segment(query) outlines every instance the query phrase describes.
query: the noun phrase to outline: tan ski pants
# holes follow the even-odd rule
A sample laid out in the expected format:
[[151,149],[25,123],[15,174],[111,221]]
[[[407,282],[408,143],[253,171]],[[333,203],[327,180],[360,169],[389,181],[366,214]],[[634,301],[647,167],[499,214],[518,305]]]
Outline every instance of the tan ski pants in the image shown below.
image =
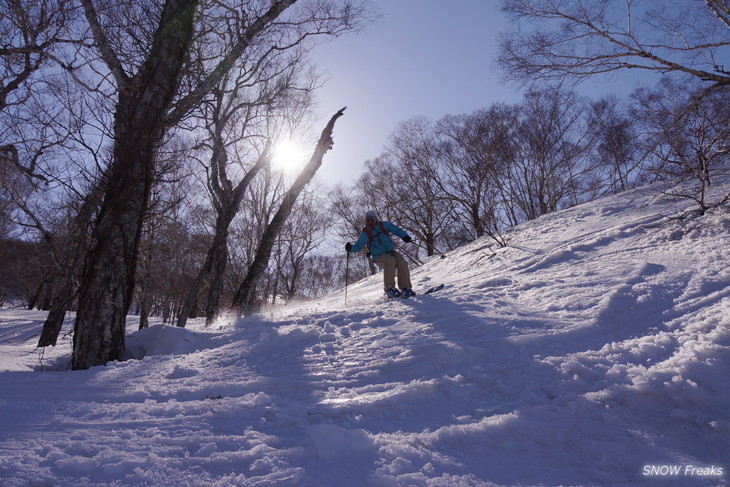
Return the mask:
[[375,257],[374,261],[384,272],[384,288],[387,293],[395,284],[395,274],[397,268],[398,280],[398,287],[402,290],[407,288],[411,288],[410,274],[407,263],[403,256],[395,251],[387,253]]

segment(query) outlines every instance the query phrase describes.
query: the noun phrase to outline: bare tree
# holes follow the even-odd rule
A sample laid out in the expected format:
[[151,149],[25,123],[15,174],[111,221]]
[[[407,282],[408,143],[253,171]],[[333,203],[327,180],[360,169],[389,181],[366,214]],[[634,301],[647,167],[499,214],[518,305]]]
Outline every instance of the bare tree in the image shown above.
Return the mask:
[[516,111],[507,105],[497,104],[487,109],[478,110],[468,115],[446,116],[437,123],[437,134],[445,141],[441,148],[444,167],[444,177],[443,190],[456,205],[463,221],[468,222],[468,229],[471,234],[469,240],[488,235],[500,246],[504,246],[505,242],[501,232],[504,228],[504,213],[499,209],[503,201],[500,194],[502,175],[506,173],[509,163],[515,158],[516,148],[516,137],[513,129],[516,124]]
[[188,295],[181,309],[178,317],[177,326],[184,327],[197,301],[197,296],[206,279],[210,276],[208,297],[206,307],[206,319],[209,324],[217,315],[223,284],[223,278],[228,260],[228,246],[227,242],[230,225],[237,213],[244,193],[251,181],[262,167],[270,163],[271,155],[271,147],[268,143],[255,163],[241,180],[234,185],[231,181],[227,179],[225,170],[220,167],[225,166],[227,157],[220,147],[214,152],[211,169],[208,173],[209,181],[209,189],[213,195],[214,206],[216,213],[216,219],[213,238],[204,262],[195,278],[191,282]]
[[604,193],[613,194],[633,188],[641,181],[641,165],[643,158],[641,152],[640,141],[636,121],[629,112],[628,105],[614,96],[610,96],[592,103],[589,116],[588,128],[592,132],[595,143],[596,171],[601,174],[598,181]]
[[312,251],[321,246],[329,221],[329,215],[319,210],[323,206],[321,188],[314,187],[302,194],[291,215],[279,236],[276,246],[277,250],[274,255],[274,277],[271,292],[272,304],[276,298],[283,298],[289,300],[299,297],[316,297],[318,291],[324,287],[302,287],[302,278],[307,263],[314,264],[314,260],[308,259]]
[[40,305],[49,310],[39,342],[40,347],[55,344],[66,314],[72,307],[77,295],[80,267],[88,250],[91,225],[100,205],[105,186],[101,168],[108,155],[102,145],[107,135],[103,129],[104,111],[98,109],[105,101],[100,97],[83,97],[78,88],[57,74],[43,76],[43,82],[35,81],[31,93],[20,106],[9,108],[3,115],[3,120],[8,126],[3,135],[12,137],[19,156],[15,164],[11,165],[17,171],[15,181],[22,180],[29,192],[26,196],[7,187],[9,194],[15,194],[14,205],[24,217],[16,222],[42,236],[52,264],[42,290],[46,299]]
[[35,228],[42,234],[49,222],[43,220],[38,207],[32,208],[31,200],[35,192],[43,192],[49,184],[53,175],[46,162],[51,158],[50,153],[66,139],[71,130],[65,130],[67,119],[62,113],[63,109],[49,95],[53,77],[51,73],[55,68],[52,64],[59,50],[65,45],[74,42],[68,35],[69,25],[74,18],[75,9],[70,3],[63,0],[5,0],[0,5],[0,181],[5,217],[20,213],[26,216],[15,224]]
[[[329,211],[336,219],[337,223],[334,229],[335,235],[344,248],[344,242],[352,239],[353,235],[358,235],[364,225],[363,221],[366,211],[379,207],[362,189],[361,178],[352,186],[337,185],[329,194],[330,203]],[[346,266],[349,266],[350,278],[352,281],[377,273],[375,265],[363,252],[360,259],[352,261],[350,254],[345,252],[343,247],[342,254]],[[370,174],[366,169],[364,176]]]
[[554,211],[579,203],[584,190],[583,179],[591,168],[585,163],[592,143],[585,127],[585,101],[571,94],[558,89],[529,92],[520,107],[519,125],[516,132],[516,156],[510,165],[506,183],[509,189],[511,203],[521,211],[524,218],[530,220]]
[[[152,185],[156,156],[166,134],[200,104],[259,36],[265,33],[274,35],[270,50],[285,48],[302,35],[301,29],[309,23],[355,22],[358,13],[352,4],[343,4],[341,11],[325,0],[307,8],[285,13],[297,0],[247,1],[240,5],[220,5],[215,2],[201,3],[197,0],[166,0],[162,6],[152,3],[137,8],[133,1],[107,6],[93,0],[81,0],[95,47],[105,69],[104,80],[111,84],[116,99],[112,160],[106,172],[108,182],[104,199],[93,232],[93,243],[84,267],[74,334],[73,369],[83,369],[122,357],[124,348],[125,317],[130,307],[134,288],[140,237]],[[223,52],[216,49],[216,30],[196,30],[200,23],[215,18],[219,25],[236,31],[236,44]],[[203,75],[190,76],[185,67],[198,65],[191,57],[192,52],[202,52],[210,58],[202,63],[207,69]],[[207,44],[207,48],[189,49],[193,42]],[[88,65],[101,70],[100,64],[93,59]],[[131,15],[139,22],[128,22]]]
[[[55,345],[66,313],[71,307],[75,295],[78,267],[84,254],[87,242],[88,226],[98,205],[100,182],[93,182],[87,187],[83,176],[79,177],[72,160],[61,153],[69,148],[74,129],[73,125],[64,127],[64,122],[69,120],[50,97],[39,88],[25,102],[20,112],[26,111],[25,115],[3,113],[3,121],[7,123],[15,122],[3,132],[14,137],[12,161],[3,160],[0,181],[0,192],[7,206],[5,217],[18,228],[37,236],[42,242],[50,264],[33,299],[28,304],[32,307],[38,306],[49,311],[38,346]],[[68,172],[55,170],[62,164]]]
[[[228,236],[231,223],[238,213],[245,193],[260,170],[270,164],[273,155],[271,142],[266,141],[274,136],[275,120],[289,116],[297,118],[296,114],[310,105],[310,95],[316,84],[316,77],[304,73],[306,46],[300,43],[294,44],[285,49],[274,50],[268,49],[268,40],[264,38],[258,42],[252,52],[240,60],[240,65],[223,77],[220,85],[211,90],[211,97],[201,108],[206,134],[200,145],[207,160],[201,162],[206,172],[206,184],[216,216],[211,245],[207,256],[196,277],[191,283],[187,299],[180,313],[177,325],[183,327],[198,298],[198,294],[207,280],[208,296],[205,308],[207,323],[211,323],[219,312],[224,277],[228,259]],[[248,164],[251,153],[255,154],[255,163]],[[326,34],[337,35],[337,29]],[[319,34],[325,33],[320,25]]]
[[60,235],[56,232],[49,240],[52,245],[58,283],[51,300],[49,312],[44,324],[38,346],[42,347],[51,345],[55,346],[63,324],[66,314],[71,308],[77,292],[78,272],[88,246],[89,226],[93,219],[93,214],[99,206],[101,190],[101,185],[95,185],[82,200],[77,211],[69,215],[68,230]]
[[618,0],[599,1],[591,0],[503,0],[503,10],[514,20],[530,27],[523,30],[513,30],[502,35],[498,62],[506,69],[507,75],[519,80],[554,79],[561,81],[566,77],[579,80],[596,75],[628,69],[636,69],[661,73],[680,73],[709,82],[709,88],[730,85],[730,73],[726,66],[719,65],[723,53],[730,45],[730,11],[725,0],[641,2]]
[[345,108],[342,108],[331,118],[322,132],[310,159],[284,196],[283,200],[276,213],[266,227],[252,263],[243,281],[236,292],[233,301],[233,307],[243,314],[249,312],[254,304],[257,285],[268,265],[272,250],[276,240],[288,218],[300,193],[314,176],[321,165],[323,157],[331,148],[333,144],[333,132],[335,123],[339,117],[343,115]]
[[446,237],[453,228],[453,203],[443,191],[444,170],[439,149],[440,143],[432,123],[424,117],[416,117],[399,124],[391,135],[385,154],[373,169],[378,174],[387,176],[385,187],[390,189],[390,197],[395,205],[393,218],[413,236],[417,239],[416,243],[424,245],[427,256],[435,255],[437,249],[444,249],[451,246]]
[[10,166],[27,177],[30,184],[48,184],[49,173],[41,168],[41,161],[48,158],[49,149],[62,143],[70,130],[64,125],[65,117],[59,114],[59,106],[48,102],[47,95],[53,76],[51,62],[56,59],[57,51],[65,45],[75,42],[68,35],[69,26],[73,21],[76,9],[65,0],[5,0],[0,5],[0,164],[7,175]]
[[8,305],[13,306],[26,305],[30,300],[34,292],[38,289],[39,283],[48,267],[47,254],[42,243],[16,238],[0,238],[0,306]]
[[[347,263],[345,256],[335,255],[336,256],[314,255],[309,254],[305,259],[302,268],[302,272],[299,277],[298,293],[301,297],[310,299],[318,297],[342,288],[345,284],[346,267]],[[352,269],[350,269],[352,281],[366,277],[368,273],[364,272],[356,276],[352,276]]]
[[[145,310],[145,306],[149,304],[149,316],[161,316],[164,323],[175,323],[189,290],[188,284],[196,275],[208,249],[209,241],[208,235],[201,234],[198,222],[188,210],[179,207],[163,213],[154,213],[152,218],[147,220],[146,225],[151,225],[150,232],[146,229],[142,249],[139,283],[136,290],[137,310],[141,319]],[[199,313],[200,303],[195,302],[195,313]]]
[[650,153],[655,161],[651,170],[659,179],[684,182],[682,189],[672,191],[673,195],[694,201],[701,215],[709,209],[730,200],[730,193],[726,193],[716,201],[708,201],[708,192],[715,176],[730,173],[730,89],[724,87],[700,98],[701,88],[690,89],[684,84],[679,84],[665,79],[656,90],[642,89],[636,95],[638,105],[637,115],[644,129]]
[[128,73],[131,66],[125,64],[126,52],[116,50],[92,0],[84,0],[83,5],[95,42],[118,90],[115,118],[113,158],[106,175],[108,182],[103,202],[93,230],[93,242],[84,266],[79,303],[74,330],[72,368],[84,369],[123,357],[126,315],[130,307],[134,288],[139,244],[152,186],[155,160],[162,139],[168,129],[166,115],[172,104],[193,31],[194,12],[197,6],[197,0],[173,0],[165,3],[147,55],[133,73]]
[[[156,166],[155,181],[150,200],[150,208],[145,218],[140,246],[140,261],[135,292],[140,329],[149,327],[149,317],[153,312],[155,301],[161,290],[166,288],[165,282],[170,281],[174,273],[179,279],[175,288],[179,289],[190,276],[179,275],[188,271],[183,253],[191,260],[199,254],[186,243],[190,239],[169,231],[171,226],[181,222],[180,216],[187,194],[193,191],[192,179],[187,172],[187,166],[181,162],[189,151],[188,142],[183,140],[175,140],[165,145],[165,152],[161,152]],[[194,234],[194,229],[191,225],[185,228],[186,234]],[[172,293],[171,299],[182,300],[178,293]],[[177,266],[170,265],[176,262],[182,264]]]
[[72,42],[66,33],[73,15],[74,8],[66,0],[4,0],[0,5],[0,67],[0,113],[10,106],[22,105],[32,93],[31,85],[37,81],[34,77],[53,57],[57,45]]

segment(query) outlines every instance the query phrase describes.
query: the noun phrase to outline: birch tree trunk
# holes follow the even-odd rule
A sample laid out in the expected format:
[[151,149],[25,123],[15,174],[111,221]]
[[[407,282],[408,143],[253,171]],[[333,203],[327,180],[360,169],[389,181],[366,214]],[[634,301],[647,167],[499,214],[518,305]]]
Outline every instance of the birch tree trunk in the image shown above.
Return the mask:
[[[126,76],[118,59],[109,51],[101,33],[96,32],[95,37],[102,40],[102,55],[114,73],[119,87],[119,94],[115,116],[113,160],[106,175],[107,181],[105,197],[92,234],[92,245],[83,269],[79,305],[74,330],[72,368],[83,369],[123,358],[126,315],[131,303],[142,223],[148,206],[156,154],[165,129],[165,114],[171,104],[193,30],[193,19],[198,0],[168,0],[164,7],[158,29],[148,56],[138,74],[131,78]],[[93,29],[98,26],[91,2],[87,0],[84,4]]]
[[298,196],[313,177],[321,165],[323,157],[333,144],[332,134],[336,120],[343,114],[346,107],[338,111],[330,120],[323,131],[315,148],[314,152],[309,161],[286,194],[277,212],[266,228],[262,237],[254,259],[243,282],[239,287],[233,299],[233,307],[242,314],[248,312],[253,305],[256,287],[258,282],[268,266],[269,261],[274,244],[277,237],[290,214]]
[[[227,240],[231,223],[238,211],[244,194],[253,179],[263,167],[270,163],[272,155],[272,149],[271,144],[267,144],[256,163],[236,186],[232,187],[229,181],[217,181],[217,176],[224,173],[218,170],[211,171],[212,181],[210,185],[216,196],[216,205],[217,217],[214,237],[204,263],[193,282],[178,317],[177,326],[184,327],[197,301],[197,296],[205,281],[209,278],[209,290],[206,308],[206,323],[210,324],[217,314],[222,288],[222,281],[228,259],[228,251]],[[223,162],[218,161],[212,166],[216,168]],[[225,157],[222,153],[213,157]]]
[[[201,66],[209,67],[210,59],[188,59],[196,56],[189,48],[193,33],[199,0],[165,0],[157,26],[151,25],[144,32],[155,32],[152,42],[139,44],[146,54],[136,74],[129,76],[124,69],[135,61],[135,51],[116,53],[113,46],[125,46],[124,39],[112,44],[107,38],[92,0],[81,0],[94,40],[94,45],[107,67],[118,92],[114,120],[114,140],[111,163],[105,174],[107,183],[105,196],[92,232],[92,243],[83,268],[78,312],[75,323],[72,368],[83,369],[122,358],[124,350],[125,317],[130,306],[134,287],[140,237],[153,181],[155,159],[165,132],[189,115],[235,65],[256,39],[266,33],[284,11],[298,0],[280,0],[256,3],[260,7],[257,13],[244,7],[241,17],[248,21],[242,23],[234,45],[221,51],[218,62],[187,94],[177,93],[183,66],[190,66],[202,61]],[[308,23],[317,29],[329,24],[328,36],[350,28],[358,15],[364,15],[364,10],[344,1],[342,8],[333,10],[327,1],[319,4],[323,18],[302,9],[301,18],[278,23],[275,36],[289,30],[291,35],[280,38],[270,46],[271,50],[284,49],[299,36],[304,38],[298,27]]]

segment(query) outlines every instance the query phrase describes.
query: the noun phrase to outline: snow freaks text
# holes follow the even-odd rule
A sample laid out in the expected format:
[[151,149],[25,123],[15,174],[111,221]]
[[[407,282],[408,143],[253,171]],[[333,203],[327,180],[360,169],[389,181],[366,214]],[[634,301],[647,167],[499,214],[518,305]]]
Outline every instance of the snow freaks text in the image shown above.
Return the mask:
[[673,476],[678,477],[683,476],[722,477],[724,472],[723,467],[709,466],[700,467],[691,465],[645,465],[643,468],[642,475],[645,476],[671,477]]

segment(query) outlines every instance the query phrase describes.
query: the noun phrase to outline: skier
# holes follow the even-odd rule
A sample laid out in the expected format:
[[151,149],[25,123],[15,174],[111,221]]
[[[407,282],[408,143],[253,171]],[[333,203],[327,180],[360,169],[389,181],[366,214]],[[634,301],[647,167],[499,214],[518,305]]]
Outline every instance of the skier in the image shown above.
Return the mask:
[[[367,246],[369,250],[369,254],[375,264],[384,271],[384,290],[389,298],[401,296],[406,298],[416,294],[411,289],[410,274],[407,263],[403,256],[395,250],[395,245],[389,234],[394,234],[407,243],[411,242],[411,238],[406,231],[387,221],[380,221],[375,211],[368,211],[365,216],[366,227],[364,227],[357,241],[353,244],[347,242],[345,246],[346,251],[354,253],[358,252]],[[398,284],[400,291],[395,286],[395,278],[396,268],[398,276]]]

